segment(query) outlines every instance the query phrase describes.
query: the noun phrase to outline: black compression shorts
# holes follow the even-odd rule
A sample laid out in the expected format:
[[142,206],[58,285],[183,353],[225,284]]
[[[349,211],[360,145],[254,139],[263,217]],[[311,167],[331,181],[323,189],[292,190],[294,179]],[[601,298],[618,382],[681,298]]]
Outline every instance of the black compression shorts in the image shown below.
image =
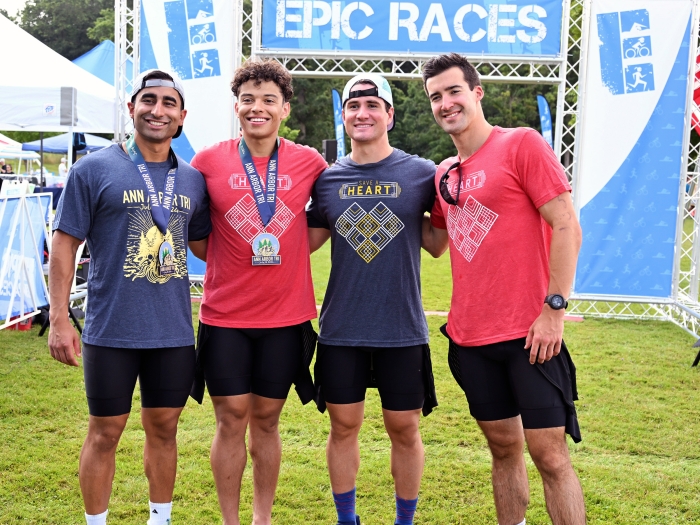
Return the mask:
[[320,361],[320,382],[325,401],[334,404],[349,404],[364,401],[367,387],[376,384],[380,395],[382,406],[385,410],[404,411],[423,408],[426,390],[423,370],[424,362],[424,345],[390,348],[335,346],[318,343],[318,354]]
[[203,368],[205,380],[210,396],[230,396],[251,393],[268,398],[285,400],[302,364],[303,345],[301,325],[277,328],[236,329],[211,326],[200,323],[200,330],[206,327],[208,335],[199,350]]
[[[474,347],[464,347],[451,343],[448,359],[451,370],[455,378],[465,392],[469,405],[471,416],[480,421],[492,421],[510,418],[521,415],[524,429],[532,429],[562,427],[566,424],[566,406],[561,393],[535,366],[529,363],[530,350],[524,350],[525,338]],[[552,358],[553,361],[563,358],[559,355]]]
[[194,379],[195,361],[195,351],[193,345],[181,347],[150,349],[124,349],[83,344],[82,357],[87,398],[90,415],[100,417],[123,415],[130,412],[134,388],[138,377],[141,394],[141,405],[145,408],[179,408],[184,407]]

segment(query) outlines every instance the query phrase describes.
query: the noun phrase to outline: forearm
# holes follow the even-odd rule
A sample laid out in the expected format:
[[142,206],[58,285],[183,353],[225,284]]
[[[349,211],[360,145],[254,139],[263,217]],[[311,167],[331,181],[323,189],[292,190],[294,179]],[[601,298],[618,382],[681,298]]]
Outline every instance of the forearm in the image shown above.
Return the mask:
[[421,243],[421,247],[436,258],[440,257],[447,249],[449,241],[446,230],[439,229],[434,227],[429,216],[423,216],[422,221]]
[[76,253],[81,241],[60,231],[56,231],[53,236],[49,265],[50,321],[67,319],[68,313],[70,291],[75,273],[75,261]]
[[313,253],[319,249],[330,237],[330,230],[323,228],[319,228],[309,227],[308,230],[309,245],[310,253]]
[[188,246],[193,255],[201,260],[206,262],[207,249],[208,245],[208,237],[198,241],[192,241],[188,242]]
[[577,222],[574,220],[569,224],[555,224],[553,230],[550,247],[549,270],[549,277],[548,294],[559,294],[568,299],[570,294],[573,282],[579,250],[581,245],[581,231]]

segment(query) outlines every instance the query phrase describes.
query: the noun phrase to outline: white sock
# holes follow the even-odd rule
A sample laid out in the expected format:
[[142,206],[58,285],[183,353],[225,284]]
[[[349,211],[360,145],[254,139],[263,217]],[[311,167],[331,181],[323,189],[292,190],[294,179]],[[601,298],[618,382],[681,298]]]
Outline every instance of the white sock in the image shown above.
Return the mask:
[[169,525],[171,517],[172,502],[166,503],[154,503],[149,501],[149,513],[150,519],[148,520],[147,525]]
[[100,514],[96,515],[90,515],[86,513],[85,514],[86,521],[87,525],[106,525],[107,519],[108,510]]
[[523,521],[515,525],[526,525],[526,521],[524,518]]

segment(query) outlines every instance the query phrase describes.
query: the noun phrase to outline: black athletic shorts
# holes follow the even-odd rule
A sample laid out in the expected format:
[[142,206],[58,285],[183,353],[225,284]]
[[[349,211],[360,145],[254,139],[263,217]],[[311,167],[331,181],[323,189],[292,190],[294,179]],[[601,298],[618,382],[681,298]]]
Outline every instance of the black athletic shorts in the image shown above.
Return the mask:
[[320,361],[320,381],[325,401],[334,404],[349,404],[364,401],[367,387],[376,386],[379,391],[382,407],[387,410],[402,411],[421,409],[424,403],[426,392],[424,371],[424,345],[389,348],[336,346],[319,343],[317,348]]
[[[451,343],[448,357],[449,365],[454,377],[465,392],[469,405],[471,416],[480,421],[492,421],[510,418],[521,415],[524,429],[532,429],[562,427],[566,424],[566,405],[561,393],[529,360],[530,350],[524,350],[525,338],[474,347],[464,347]],[[562,359],[561,354],[552,358],[554,360]]]
[[152,349],[124,349],[83,344],[82,357],[86,392],[90,415],[100,417],[123,415],[130,412],[134,388],[138,377],[141,394],[141,407],[146,408],[184,408],[194,379],[195,363],[195,345]]
[[206,384],[210,396],[230,396],[251,393],[267,398],[278,399],[286,399],[291,386],[299,371],[303,361],[303,345],[301,325],[277,328],[266,328],[244,329],[217,327],[200,323],[200,330],[205,327],[208,331],[208,336],[203,342],[199,351]]

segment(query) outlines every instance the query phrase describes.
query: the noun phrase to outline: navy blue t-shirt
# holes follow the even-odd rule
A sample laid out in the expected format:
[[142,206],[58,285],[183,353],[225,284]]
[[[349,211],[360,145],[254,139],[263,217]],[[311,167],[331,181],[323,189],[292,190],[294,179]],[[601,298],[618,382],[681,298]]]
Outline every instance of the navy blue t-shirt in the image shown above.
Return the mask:
[[324,172],[316,183],[307,216],[308,226],[331,229],[331,273],[321,312],[319,342],[339,346],[399,347],[428,343],[428,328],[421,301],[420,260],[422,221],[425,212],[431,210],[435,198],[434,179],[436,168],[434,162],[394,149],[391,155],[377,163],[359,164],[346,157]]
[[[90,255],[87,310],[82,340],[88,344],[120,348],[167,348],[194,344],[186,249],[188,240],[200,240],[208,236],[211,230],[207,191],[202,175],[179,157],[175,189],[175,200],[165,237],[153,223],[145,183],[132,161],[119,145],[113,145],[83,158],[72,167],[57,208],[54,228],[79,239],[87,239]],[[158,250],[164,239],[173,247],[172,261],[174,273],[162,276],[158,272]],[[172,164],[170,160],[160,163],[147,163],[156,190],[162,193],[165,177]]]

